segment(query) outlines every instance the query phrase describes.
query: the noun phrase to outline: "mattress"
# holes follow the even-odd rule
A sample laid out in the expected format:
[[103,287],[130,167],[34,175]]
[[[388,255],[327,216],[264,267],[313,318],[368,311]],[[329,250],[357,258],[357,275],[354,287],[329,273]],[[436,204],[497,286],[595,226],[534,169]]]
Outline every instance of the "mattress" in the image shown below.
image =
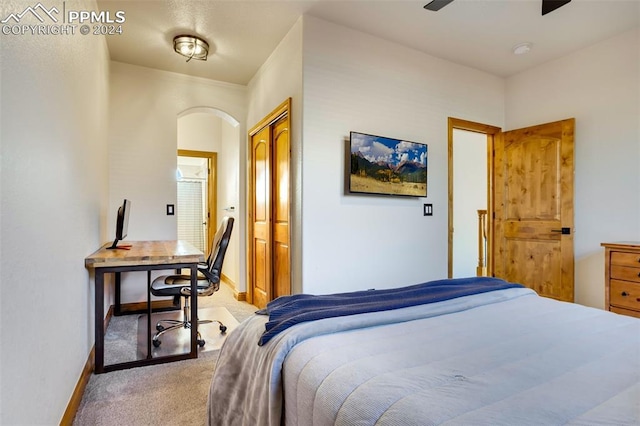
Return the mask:
[[260,347],[257,343],[265,330],[266,317],[257,315],[243,322],[227,339],[220,353],[209,394],[208,423],[218,425],[466,425],[470,424],[505,425],[596,425],[601,424],[640,425],[640,320],[578,305],[542,298],[529,289],[511,288],[394,310],[322,319],[293,325]]

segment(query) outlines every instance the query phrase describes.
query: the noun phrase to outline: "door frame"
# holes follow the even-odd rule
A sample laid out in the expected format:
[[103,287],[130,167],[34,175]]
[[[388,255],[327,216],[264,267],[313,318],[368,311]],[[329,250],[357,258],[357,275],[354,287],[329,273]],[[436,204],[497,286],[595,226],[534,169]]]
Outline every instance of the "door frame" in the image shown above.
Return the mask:
[[206,252],[209,252],[211,243],[217,230],[217,152],[177,149],[177,156],[200,158],[204,158],[208,160],[208,166],[207,193],[208,203],[207,234],[205,244]]
[[454,205],[453,201],[454,189],[453,174],[454,166],[453,155],[454,129],[468,131],[487,135],[487,154],[486,158],[487,164],[487,250],[486,254],[487,272],[487,276],[493,276],[493,216],[494,208],[493,204],[494,196],[494,178],[493,155],[495,138],[502,132],[501,128],[494,126],[451,117],[448,120],[448,277],[453,278],[453,231]]

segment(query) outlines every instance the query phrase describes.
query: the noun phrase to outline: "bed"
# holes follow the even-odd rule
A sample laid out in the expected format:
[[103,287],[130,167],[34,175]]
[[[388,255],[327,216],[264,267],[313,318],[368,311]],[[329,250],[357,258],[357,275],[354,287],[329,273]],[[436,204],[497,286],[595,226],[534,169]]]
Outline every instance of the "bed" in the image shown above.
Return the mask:
[[[437,281],[399,289],[320,296],[299,295],[275,300],[267,310],[244,321],[228,336],[220,352],[209,392],[208,423],[212,425],[517,425],[640,425],[640,320],[589,307],[542,298],[529,289],[490,277]],[[438,286],[447,288],[443,294],[416,297],[416,291],[431,291]],[[480,291],[466,291],[476,285]],[[401,292],[410,289],[409,297]]]

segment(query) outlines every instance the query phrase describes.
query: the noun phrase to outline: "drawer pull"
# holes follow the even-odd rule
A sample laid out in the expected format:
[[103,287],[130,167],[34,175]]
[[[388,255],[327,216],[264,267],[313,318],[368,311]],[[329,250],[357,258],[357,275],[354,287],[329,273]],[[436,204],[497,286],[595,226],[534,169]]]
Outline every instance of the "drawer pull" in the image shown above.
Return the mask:
[[621,296],[625,297],[629,295],[626,291],[623,291],[621,294]]

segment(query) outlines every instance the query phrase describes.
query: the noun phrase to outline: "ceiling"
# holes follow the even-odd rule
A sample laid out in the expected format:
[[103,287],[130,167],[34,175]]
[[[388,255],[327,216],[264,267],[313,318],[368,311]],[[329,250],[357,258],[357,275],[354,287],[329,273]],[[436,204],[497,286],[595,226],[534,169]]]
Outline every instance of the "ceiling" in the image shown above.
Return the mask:
[[[507,77],[601,41],[640,25],[640,0],[574,0],[553,12],[541,17],[541,0],[456,0],[436,13],[422,8],[430,0],[290,0],[282,1],[260,0],[247,1],[243,0],[204,1],[192,0],[98,0],[99,10],[125,12],[126,20],[122,25],[122,34],[106,37],[111,60],[222,81],[246,85],[302,14],[307,14],[370,34],[449,61],[481,70],[498,76]],[[190,60],[173,53],[172,37],[184,33],[196,34],[208,41],[213,52],[207,61]],[[524,55],[514,55],[511,48],[523,42],[532,43],[532,50]]]

